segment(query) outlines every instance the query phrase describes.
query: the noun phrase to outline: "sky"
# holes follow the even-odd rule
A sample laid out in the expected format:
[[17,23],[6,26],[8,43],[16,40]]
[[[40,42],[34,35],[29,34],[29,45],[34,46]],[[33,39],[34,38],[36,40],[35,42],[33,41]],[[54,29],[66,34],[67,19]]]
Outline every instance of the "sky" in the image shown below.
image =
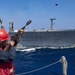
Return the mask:
[[[28,30],[32,30],[34,29],[39,30],[43,28],[47,30],[51,28],[50,27],[51,23],[50,18],[55,18],[57,19],[52,22],[54,22],[53,29],[75,29],[75,0],[0,0],[0,18],[2,19],[3,23],[2,23],[4,26],[7,32],[8,30],[9,32],[9,22],[12,21],[13,21],[14,25],[14,29],[19,29],[23,26],[25,25],[28,20],[32,20],[32,23],[27,27],[25,28]],[[58,6],[54,5],[57,4],[58,4]]]

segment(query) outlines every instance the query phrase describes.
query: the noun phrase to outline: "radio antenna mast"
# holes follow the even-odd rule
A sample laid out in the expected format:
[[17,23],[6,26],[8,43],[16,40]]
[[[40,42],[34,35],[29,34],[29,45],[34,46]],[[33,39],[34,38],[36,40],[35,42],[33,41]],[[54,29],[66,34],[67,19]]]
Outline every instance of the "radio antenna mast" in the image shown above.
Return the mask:
[[53,30],[53,24],[54,26],[53,20],[56,20],[56,18],[52,18],[50,19],[51,21],[51,25],[50,29]]

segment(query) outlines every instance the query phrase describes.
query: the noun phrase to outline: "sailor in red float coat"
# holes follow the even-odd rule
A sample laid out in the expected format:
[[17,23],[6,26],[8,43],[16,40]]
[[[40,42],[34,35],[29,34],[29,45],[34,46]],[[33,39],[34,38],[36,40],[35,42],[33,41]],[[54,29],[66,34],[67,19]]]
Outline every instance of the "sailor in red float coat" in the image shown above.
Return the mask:
[[9,51],[4,51],[4,49],[6,45],[6,43],[9,38],[9,37],[5,30],[0,30],[0,75],[14,75],[14,69],[13,60],[15,57],[15,51],[16,51],[14,47],[14,43],[16,43],[14,41],[10,41],[10,43],[11,47]]
[[[18,38],[15,40],[9,42],[10,47],[9,48],[8,50],[7,45],[7,40],[9,40],[9,36],[5,30],[3,29],[1,29],[0,32],[0,75],[14,75],[14,70],[13,59],[15,58],[15,54],[16,50],[15,51],[14,45],[15,47],[18,43],[19,38]],[[19,31],[21,32],[20,35],[25,31],[22,29]],[[7,49],[6,50],[6,48],[7,48]]]

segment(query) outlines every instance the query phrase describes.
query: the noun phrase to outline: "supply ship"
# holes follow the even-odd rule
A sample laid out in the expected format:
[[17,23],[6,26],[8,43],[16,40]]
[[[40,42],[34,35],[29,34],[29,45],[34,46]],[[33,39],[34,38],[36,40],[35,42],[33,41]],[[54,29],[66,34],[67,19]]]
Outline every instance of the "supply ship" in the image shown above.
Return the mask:
[[[17,46],[15,47],[18,49],[34,48],[41,48],[39,47],[44,48],[56,48],[54,49],[62,48],[60,49],[65,48],[70,48],[75,47],[75,29],[71,29],[59,30],[54,30],[53,27],[53,20],[55,20],[55,18],[51,18],[50,21],[51,19],[51,29],[49,30],[34,30],[30,31],[26,30],[25,31],[23,35],[19,40],[20,40]],[[11,36],[17,33],[18,30],[14,30],[13,27],[13,22],[9,22],[9,35]]]

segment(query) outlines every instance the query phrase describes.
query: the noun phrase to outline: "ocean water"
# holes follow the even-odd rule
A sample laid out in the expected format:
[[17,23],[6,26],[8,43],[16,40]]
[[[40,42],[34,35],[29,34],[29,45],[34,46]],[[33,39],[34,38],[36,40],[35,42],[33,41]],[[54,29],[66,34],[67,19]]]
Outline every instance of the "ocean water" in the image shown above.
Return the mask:
[[[62,75],[62,63],[60,62],[59,61],[63,55],[65,57],[68,63],[67,71],[67,75],[75,75],[75,48],[65,49],[54,49],[46,48],[42,48],[40,49],[33,49],[29,50],[31,49],[25,50],[27,49],[24,50],[16,51],[16,57],[14,61],[15,69],[15,75]],[[53,66],[53,63],[57,63],[55,64]]]

